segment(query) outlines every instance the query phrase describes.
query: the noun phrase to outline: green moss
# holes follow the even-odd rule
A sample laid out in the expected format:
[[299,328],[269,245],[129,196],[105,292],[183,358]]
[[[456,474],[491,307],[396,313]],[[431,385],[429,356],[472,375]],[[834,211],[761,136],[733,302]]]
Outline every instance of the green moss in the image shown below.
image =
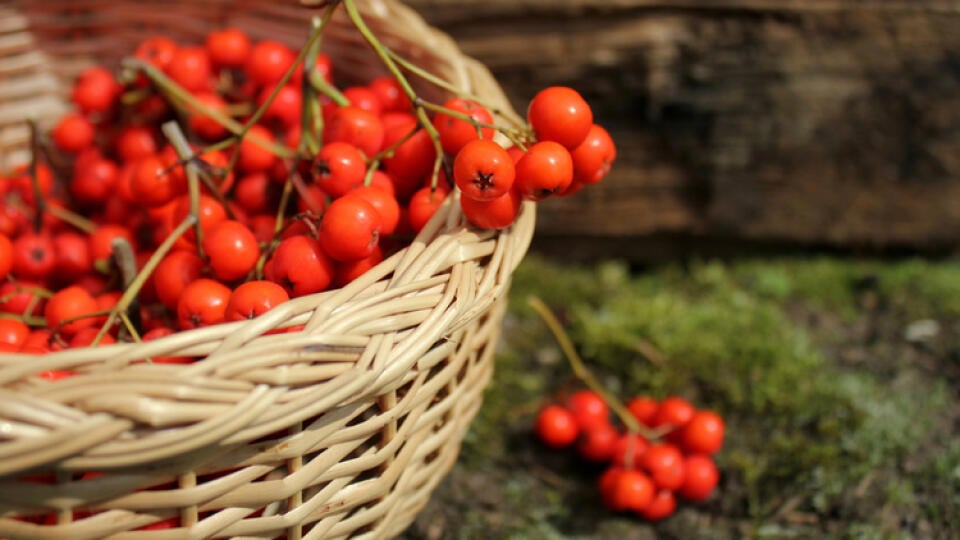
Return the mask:
[[[852,339],[849,329],[862,322],[866,308],[880,306],[899,326],[920,317],[960,318],[960,268],[948,262],[910,261],[892,263],[830,259],[753,260],[731,264],[703,262],[632,275],[626,265],[610,261],[593,267],[561,265],[530,256],[516,272],[495,378],[465,444],[460,467],[479,472],[488,467],[517,468],[520,476],[539,466],[573,482],[559,486],[526,475],[498,485],[506,508],[524,520],[504,519],[501,538],[529,538],[588,537],[619,528],[624,521],[606,514],[595,501],[595,471],[585,470],[572,458],[541,463],[550,453],[532,442],[529,423],[538,405],[569,383],[570,373],[546,327],[526,304],[528,295],[537,295],[556,310],[585,358],[608,388],[621,396],[678,394],[722,413],[728,421],[727,445],[717,458],[723,472],[722,497],[664,524],[672,537],[784,537],[903,538],[902,523],[922,517],[940,530],[960,517],[960,444],[916,470],[904,470],[903,463],[924,444],[931,444],[945,417],[955,414],[956,398],[942,381],[907,361],[893,362],[899,369],[891,374],[840,363],[825,345]],[[802,325],[790,315],[797,304],[837,323],[829,328]],[[786,522],[782,510],[788,504],[793,511],[820,517],[817,525]],[[731,520],[731,528],[705,536],[697,524],[718,519]],[[868,349],[873,355],[894,355],[901,349],[892,345]],[[929,487],[934,478],[950,478],[945,487]],[[885,510],[910,519],[880,519]],[[900,340],[899,333],[877,339]]]

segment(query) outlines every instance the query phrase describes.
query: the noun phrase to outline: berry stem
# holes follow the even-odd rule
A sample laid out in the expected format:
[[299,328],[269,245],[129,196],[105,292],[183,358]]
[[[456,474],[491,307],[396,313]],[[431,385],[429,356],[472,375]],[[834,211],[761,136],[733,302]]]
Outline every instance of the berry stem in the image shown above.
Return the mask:
[[641,435],[650,440],[658,439],[662,434],[655,430],[649,430],[638,422],[620,400],[608,392],[587,367],[579,355],[570,337],[554,314],[540,298],[531,295],[528,299],[528,304],[538,313],[553,334],[569,363],[576,377],[580,379],[585,385],[602,397],[625,426],[630,433]]
[[96,229],[96,224],[90,220],[80,215],[65,208],[54,205],[48,205],[45,210],[51,215],[71,225],[81,231],[87,234],[92,234]]
[[[526,126],[520,119],[511,114],[506,113],[475,94],[466,91],[449,82],[444,79],[433,74],[401,56],[391,49],[387,49],[392,59],[404,69],[440,88],[452,93],[460,97],[474,102],[488,109],[494,115],[504,118],[513,125],[516,129],[524,129]],[[493,125],[497,129],[501,128]]]
[[46,204],[39,184],[38,171],[38,165],[40,149],[40,135],[38,126],[36,120],[31,118],[28,122],[29,126],[30,134],[31,158],[28,167],[28,171],[31,183],[32,192],[34,197],[34,203],[36,207],[33,223],[35,233],[40,233],[43,225],[42,221],[43,215],[46,209]]
[[177,240],[191,227],[198,221],[196,214],[191,213],[185,217],[164,241],[160,244],[126,288],[117,303],[110,311],[107,319],[92,342],[92,346],[97,345],[102,338],[124,312],[125,314],[149,278],[163,259],[169,252]]
[[[134,250],[130,244],[125,238],[118,237],[113,240],[111,245],[113,260],[119,269],[124,290],[130,287],[130,286],[136,278],[138,272]],[[139,297],[136,295],[130,303],[129,307],[119,314],[123,318],[128,318],[132,313],[139,321]]]
[[[200,192],[199,179],[196,164],[193,160],[187,160],[185,166],[188,188],[188,194],[190,205],[190,214],[195,217],[194,224],[195,242],[198,255],[201,259],[205,260],[202,246],[203,234],[199,216],[199,208]],[[189,142],[177,123],[169,120],[160,127],[181,159],[185,159],[191,152]]]
[[0,319],[9,319],[19,321],[31,327],[41,327],[46,326],[46,320],[42,317],[30,315],[21,315],[9,313],[0,313]]
[[133,341],[137,343],[141,342],[141,337],[135,325],[130,318],[129,314],[126,312],[122,312],[118,315],[121,321]]
[[493,124],[478,121],[463,112],[455,110],[424,100],[420,99],[417,104],[426,109],[436,112],[445,114],[469,123],[474,126],[477,130],[479,138],[481,128],[489,128],[498,131],[510,140],[511,143],[525,151],[527,148],[524,139],[529,137],[532,138],[532,134],[526,133],[519,129],[507,128]]
[[349,99],[333,85],[326,80],[320,72],[311,72],[308,76],[309,81],[314,90],[329,98],[340,107],[348,106],[352,104]]
[[367,161],[367,170],[364,178],[363,185],[368,186],[370,185],[374,173],[379,167],[383,159],[392,157],[397,148],[398,148],[412,137],[417,131],[413,129],[388,147],[380,151]]
[[[164,73],[151,64],[135,58],[125,58],[121,64],[125,67],[142,72],[159,88],[170,97],[178,101],[186,104],[189,109],[209,117],[224,127],[235,136],[242,132],[243,126],[235,120],[215,109],[208,106],[200,101],[192,94],[167,77]],[[292,152],[284,146],[263,139],[253,134],[251,138],[255,143],[281,157],[292,157]]]
[[[315,88],[310,76],[315,72],[317,55],[319,55],[322,40],[318,39],[310,46],[303,64],[301,87],[302,103],[300,120],[301,128],[301,138],[298,144],[297,153],[303,155],[305,149],[308,155],[314,155],[320,149],[320,135],[323,129],[323,118],[317,95],[317,88]],[[318,22],[315,17],[311,23],[315,26],[325,25],[331,16],[335,8],[332,7],[324,14],[324,18]]]
[[428,117],[426,109],[422,106],[422,102],[401,70],[393,60],[387,48],[379,40],[365,23],[356,6],[355,0],[342,0],[349,17],[357,29],[368,43],[374,50],[385,66],[395,78],[415,108],[415,116],[431,138],[436,154],[431,179],[431,187],[435,189],[443,157],[443,151],[440,141],[439,134]]

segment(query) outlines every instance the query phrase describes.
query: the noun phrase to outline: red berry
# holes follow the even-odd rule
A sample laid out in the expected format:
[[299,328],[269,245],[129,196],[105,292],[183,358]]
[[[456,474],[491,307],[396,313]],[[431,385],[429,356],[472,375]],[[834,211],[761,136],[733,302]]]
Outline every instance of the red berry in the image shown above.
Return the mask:
[[593,184],[602,180],[608,173],[616,157],[616,147],[608,132],[599,125],[594,124],[590,129],[585,139],[571,151],[574,173],[574,179],[580,184]]
[[[171,335],[175,333],[174,329],[166,326],[160,326],[150,330],[141,337],[144,342],[159,339]],[[192,359],[190,357],[180,356],[173,357],[169,356],[163,356],[161,357],[156,356],[149,358],[153,363],[168,364],[184,364],[191,363]]]
[[56,256],[53,243],[49,235],[41,234],[26,233],[21,235],[14,240],[13,245],[12,270],[19,280],[35,280],[42,281],[52,274],[55,268]]
[[0,233],[0,281],[3,281],[11,271],[13,267],[14,250],[13,243],[5,234]]
[[400,206],[396,199],[388,192],[376,187],[370,186],[360,186],[349,191],[346,195],[352,197],[356,196],[365,200],[375,208],[381,219],[381,228],[380,233],[385,236],[393,234],[397,228],[400,217]]
[[[94,341],[99,334],[99,328],[93,327],[87,327],[79,330],[71,337],[68,344],[68,348],[79,348],[92,346]],[[100,337],[97,346],[104,346],[116,343],[116,339],[108,333]]]
[[554,141],[569,149],[576,148],[586,137],[593,123],[593,117],[592,110],[580,94],[571,88],[555,86],[540,91],[531,101],[528,107],[527,118],[539,141]]
[[368,84],[368,88],[376,95],[381,104],[381,108],[383,112],[393,112],[398,111],[403,112],[411,110],[411,102],[395,78],[388,76],[381,76],[374,79]]
[[237,182],[233,192],[234,201],[246,212],[252,214],[258,214],[270,211],[272,200],[272,182],[265,172],[256,172],[242,176]]
[[616,428],[608,423],[602,423],[583,428],[577,444],[577,450],[580,455],[588,461],[597,462],[607,462],[613,457],[617,442],[620,435]]
[[490,201],[481,201],[462,196],[460,200],[461,209],[470,223],[479,228],[483,229],[498,230],[510,226],[516,219],[521,208],[522,198],[516,190],[511,189],[503,195]]
[[696,454],[687,457],[684,463],[684,481],[678,492],[686,499],[695,502],[700,502],[709,498],[719,481],[719,473],[713,460],[706,456]]
[[687,452],[711,455],[719,451],[722,447],[725,433],[725,424],[721,416],[709,410],[700,410],[695,413],[691,419],[679,433],[679,442]]
[[81,276],[93,270],[93,261],[88,240],[84,235],[68,231],[57,234],[53,239],[53,244],[56,256],[56,272],[57,276],[69,282],[75,280]]
[[83,71],[78,78],[71,95],[72,100],[82,112],[87,113],[103,114],[109,110],[115,102],[122,89],[109,70],[95,65]]
[[234,68],[242,67],[250,54],[251,44],[249,37],[241,30],[234,28],[211,31],[206,37],[205,46],[210,59],[214,64],[221,67]]
[[340,107],[335,111],[324,128],[323,135],[324,144],[335,142],[343,142],[353,145],[361,151],[368,157],[374,156],[380,149],[384,139],[385,131],[383,124],[379,117],[373,113],[355,106]]
[[62,335],[71,336],[81,329],[92,326],[95,322],[95,317],[81,317],[97,311],[97,303],[87,290],[77,286],[71,286],[57,292],[48,300],[44,312],[44,316],[50,329],[59,331]]
[[150,63],[163,71],[171,62],[177,49],[176,43],[172,40],[166,37],[160,36],[153,36],[141,42],[135,50],[134,56],[139,59]]
[[568,409],[573,413],[579,425],[582,429],[586,429],[601,425],[609,424],[609,406],[599,394],[591,390],[579,390],[573,394],[566,400]]
[[378,245],[370,256],[359,260],[353,261],[339,262],[335,264],[334,284],[338,287],[343,287],[359,277],[384,260],[384,254],[382,248]]
[[294,63],[296,56],[289,48],[279,42],[266,40],[254,45],[244,66],[245,72],[248,78],[261,86],[269,86],[277,83]]
[[648,471],[656,484],[660,489],[677,490],[684,482],[684,458],[679,449],[670,444],[663,443],[650,446],[644,454],[642,461],[644,469]]
[[88,239],[90,255],[96,265],[98,263],[102,264],[110,259],[114,251],[113,244],[115,240],[123,238],[134,250],[137,247],[134,239],[130,231],[125,226],[119,225],[106,224],[97,227]]
[[614,444],[614,448],[611,456],[611,460],[614,465],[626,468],[639,468],[642,466],[643,458],[650,445],[646,438],[638,434],[625,433],[620,435]]
[[684,426],[692,419],[696,411],[695,407],[691,403],[684,399],[676,396],[670,396],[663,400],[658,407],[657,413],[654,419],[654,427],[670,426],[675,430],[681,429]]
[[[493,128],[489,127],[478,128],[460,117],[441,112],[434,117],[433,124],[439,134],[442,147],[444,152],[451,155],[456,155],[467,143],[479,139],[492,139],[495,133]],[[486,108],[472,101],[461,98],[453,98],[444,103],[444,107],[465,115],[479,123],[488,124],[493,124],[493,117]]]
[[[291,84],[287,84],[280,88],[276,95],[267,107],[263,117],[265,120],[272,121],[286,128],[296,125],[299,121],[302,104],[302,93],[299,88]],[[272,87],[265,87],[260,93],[257,99],[257,105],[261,106],[267,102],[273,92],[274,88]]]
[[518,161],[515,166],[516,173],[515,186],[525,198],[532,200],[541,200],[549,196],[565,192],[573,180],[573,164],[569,151],[559,144],[552,141],[541,141],[530,147]]
[[319,240],[324,251],[333,259],[339,261],[347,261],[363,259],[371,255],[379,242],[382,220],[375,207],[361,197],[343,197],[333,201],[322,216]]
[[426,130],[416,127],[416,120],[411,123],[400,123],[386,128],[383,145],[385,148],[399,142],[413,132],[410,136],[395,148],[392,156],[384,159],[383,164],[384,170],[394,179],[398,201],[407,201],[412,194],[421,187],[423,179],[431,173],[436,155],[434,144]]
[[[227,129],[219,122],[209,115],[197,108],[196,110],[191,110],[188,122],[189,128],[200,137],[207,140],[215,140],[223,138],[227,133]],[[208,108],[225,116],[227,105],[223,98],[216,94],[211,92],[200,92],[195,95],[196,100]]]
[[202,245],[204,251],[208,258],[210,267],[214,276],[223,281],[233,281],[241,279],[253,270],[260,256],[260,251],[258,243],[252,231],[244,224],[235,220],[224,220],[211,227],[204,235]]
[[19,351],[30,332],[30,328],[22,322],[12,319],[0,318],[0,353],[7,352],[15,352]]
[[656,494],[651,502],[647,507],[640,511],[640,515],[648,521],[653,522],[661,521],[674,513],[676,509],[676,497],[672,491],[660,489]]
[[382,112],[382,104],[377,94],[367,87],[361,86],[352,86],[344,89],[342,93],[350,103],[350,106],[356,107],[369,112],[376,116],[380,116]]
[[426,224],[433,216],[442,204],[449,192],[447,188],[439,186],[434,190],[429,187],[422,188],[413,194],[408,205],[408,217],[410,225],[414,232],[420,232]]
[[16,315],[31,315],[42,314],[45,306],[45,301],[39,293],[42,289],[39,284],[21,279],[16,282],[8,281],[0,284],[0,312],[10,313]]
[[272,265],[272,273],[270,279],[281,285],[291,297],[298,297],[326,290],[332,283],[335,270],[333,261],[329,257],[322,249],[318,241],[307,236],[297,235],[283,240],[277,247],[270,261]]
[[659,405],[657,401],[651,397],[647,396],[639,396],[630,400],[626,405],[627,409],[636,420],[647,427],[653,427]]
[[201,278],[192,282],[184,288],[177,305],[177,320],[181,329],[190,329],[220,323],[224,321],[227,304],[232,291],[225,285],[212,279]]
[[211,80],[213,76],[213,72],[209,56],[204,48],[198,47],[183,47],[176,50],[165,69],[168,76],[186,90],[193,93],[208,90],[212,87]]
[[116,184],[120,176],[119,169],[115,163],[107,159],[95,158],[87,163],[82,167],[75,167],[74,174],[69,182],[69,189],[75,200],[82,204],[95,204],[100,205],[104,203],[108,197],[114,193]]
[[535,424],[535,432],[540,441],[552,448],[563,448],[571,445],[576,441],[580,431],[575,418],[569,410],[559,405],[547,405],[538,413]]
[[195,251],[183,249],[171,252],[158,264],[151,278],[157,297],[163,305],[172,310],[176,309],[179,300],[185,287],[200,277],[205,265]]
[[316,156],[312,165],[313,181],[333,198],[341,197],[349,191],[362,185],[366,172],[366,162],[362,153],[353,145],[342,142],[333,142],[324,146]]
[[116,149],[120,159],[125,163],[134,162],[152,155],[158,153],[158,146],[153,133],[149,128],[142,126],[130,126],[124,128],[117,136],[115,143]]
[[624,469],[613,475],[612,479],[608,481],[608,493],[604,494],[604,499],[612,510],[619,511],[630,511],[639,512],[644,510],[653,500],[656,490],[655,485],[647,475],[640,471],[629,469]]
[[249,281],[240,285],[232,292],[226,308],[225,317],[226,321],[233,321],[251,319],[260,315],[286,301],[290,299],[284,288],[277,284],[269,281]]
[[266,143],[274,143],[274,138],[271,132],[266,128],[260,125],[253,125],[248,132],[248,136],[244,137],[239,146],[239,153],[238,164],[240,168],[247,172],[264,172],[270,170],[275,164],[277,157],[263,145]]
[[489,140],[482,139],[473,141],[465,145],[457,154],[454,160],[453,171],[454,181],[463,192],[463,197],[479,201],[491,201],[509,192],[514,183],[516,171],[512,160],[504,149],[498,144]]
[[77,153],[93,144],[94,136],[94,127],[90,121],[84,117],[78,114],[68,114],[63,116],[51,132],[52,139],[59,149],[65,152],[72,153]]
[[[210,195],[200,195],[198,215],[200,230],[204,233],[227,218],[226,211],[221,203]],[[191,205],[189,196],[185,195],[174,200],[171,226],[176,226],[183,221],[190,212]],[[190,227],[176,245],[181,248],[195,248],[195,227]]]
[[130,184],[131,194],[136,202],[144,206],[153,207],[161,206],[169,202],[175,197],[185,192],[187,186],[179,182],[175,175],[168,172],[168,162],[159,155],[153,155],[138,162],[134,171]]

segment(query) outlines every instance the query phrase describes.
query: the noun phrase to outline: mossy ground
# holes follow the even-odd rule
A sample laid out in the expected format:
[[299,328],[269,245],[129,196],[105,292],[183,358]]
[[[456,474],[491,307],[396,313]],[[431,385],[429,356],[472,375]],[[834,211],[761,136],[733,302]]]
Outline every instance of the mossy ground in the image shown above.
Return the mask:
[[[569,267],[531,255],[516,273],[495,378],[466,440],[459,461],[405,538],[412,540],[495,538],[537,539],[754,538],[960,538],[960,261],[868,261],[828,258],[706,262],[635,271],[618,262]],[[528,295],[538,295],[559,314],[588,363],[608,388],[620,396],[678,394],[725,415],[728,441],[717,458],[723,477],[716,495],[701,505],[681,504],[678,514],[654,526],[607,512],[600,505],[595,487],[597,471],[566,452],[548,451],[535,442],[530,432],[533,414],[542,402],[571,388],[570,371],[545,325],[526,304]]]

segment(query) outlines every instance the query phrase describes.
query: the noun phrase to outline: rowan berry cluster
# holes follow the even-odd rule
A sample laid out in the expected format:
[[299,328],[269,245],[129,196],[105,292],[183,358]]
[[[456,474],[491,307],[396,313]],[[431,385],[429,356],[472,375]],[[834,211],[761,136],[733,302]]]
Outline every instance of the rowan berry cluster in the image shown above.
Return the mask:
[[725,431],[724,421],[717,413],[707,410],[698,410],[689,402],[679,396],[670,396],[659,402],[648,396],[638,396],[628,401],[625,408],[648,436],[616,426],[611,419],[610,408],[602,396],[591,390],[581,390],[570,395],[564,402],[547,405],[537,414],[534,430],[539,440],[552,449],[574,448],[578,455],[589,462],[606,465],[598,483],[604,505],[614,511],[635,513],[649,521],[659,521],[673,514],[677,506],[677,495],[688,501],[699,502],[709,499],[719,480],[719,473],[712,456],[722,448]]
[[[255,40],[237,28],[216,29],[201,43],[179,43],[161,35],[145,38],[115,72],[96,65],[80,73],[70,93],[73,108],[46,135],[35,127],[33,163],[0,175],[0,352],[41,354],[66,348],[155,339],[184,330],[255,317],[290,299],[344,286],[410,242],[456,189],[463,213],[473,227],[501,230],[515,221],[522,200],[570,194],[605,177],[617,153],[608,133],[594,122],[589,106],[575,90],[562,87],[547,88],[531,100],[526,120],[508,117],[476,96],[452,86],[382,45],[359,16],[354,0],[344,0],[317,18],[300,51],[273,40]],[[346,84],[340,67],[319,49],[323,27],[340,5],[384,63],[386,74],[359,84]],[[407,77],[418,77],[456,96],[441,104],[419,98]],[[192,362],[194,358],[152,358],[153,362]],[[47,372],[48,379],[72,376],[73,372]]]

